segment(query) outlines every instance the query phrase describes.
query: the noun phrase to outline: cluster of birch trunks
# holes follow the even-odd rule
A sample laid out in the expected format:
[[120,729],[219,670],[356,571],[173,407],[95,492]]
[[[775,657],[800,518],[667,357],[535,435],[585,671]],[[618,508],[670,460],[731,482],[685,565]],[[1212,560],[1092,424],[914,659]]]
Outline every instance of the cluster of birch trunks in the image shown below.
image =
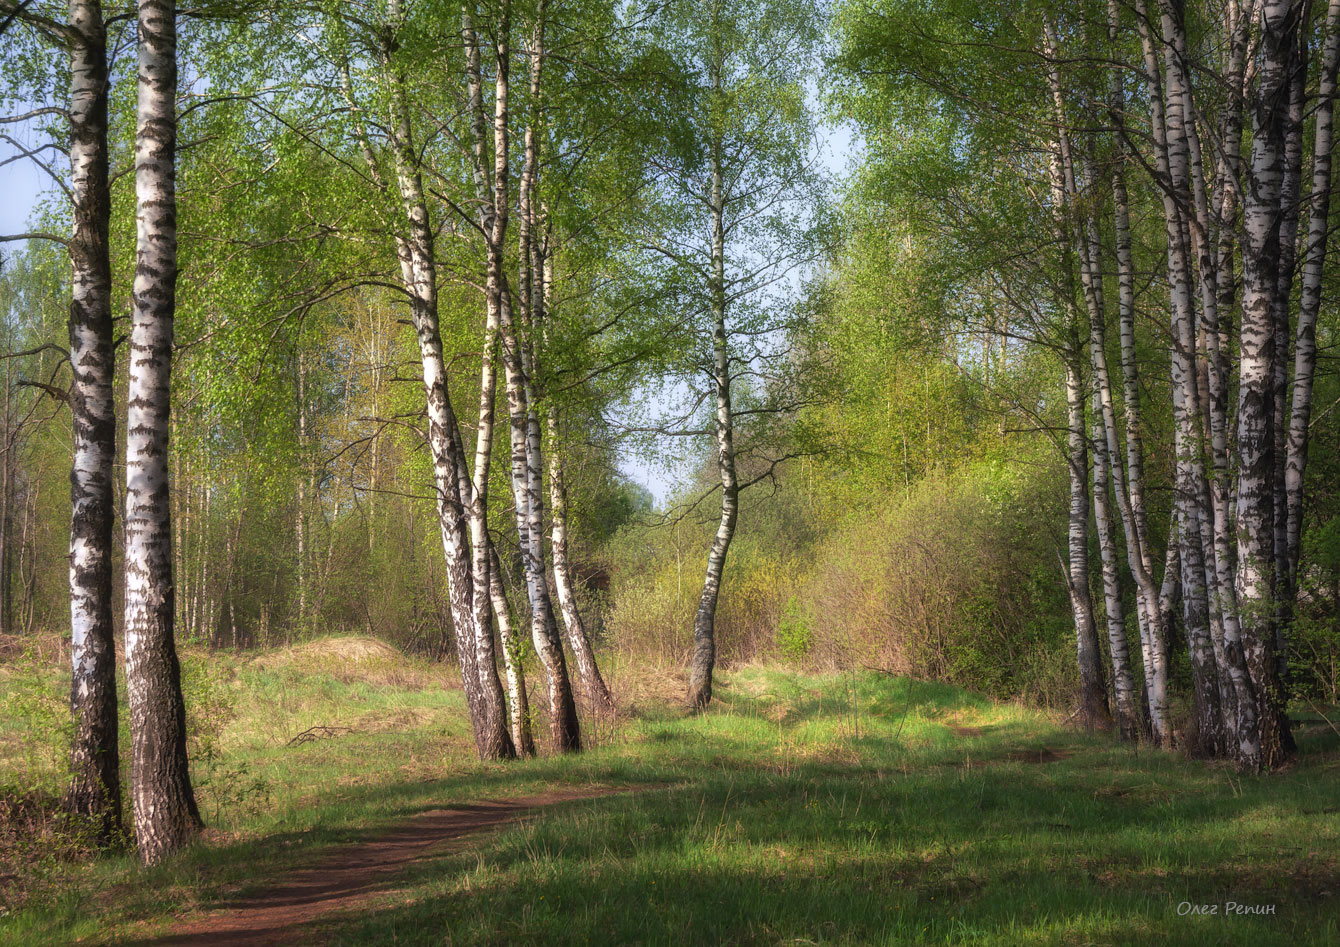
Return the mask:
[[[1066,247],[1079,284],[1066,363],[1071,491],[1068,570],[1086,719],[1169,744],[1174,738],[1168,693],[1170,636],[1184,634],[1194,688],[1192,718],[1179,738],[1196,754],[1233,759],[1246,770],[1277,766],[1293,751],[1284,704],[1285,644],[1298,587],[1304,480],[1317,353],[1316,330],[1328,236],[1334,101],[1340,50],[1340,3],[1332,0],[1323,12],[1305,0],[1232,0],[1215,10],[1192,8],[1173,0],[1108,3],[1108,62],[1070,53],[1076,34],[1047,21],[1042,39],[1053,128],[1051,182],[1057,239]],[[1133,264],[1130,187],[1152,188],[1162,212],[1175,462],[1173,500],[1161,581],[1147,507],[1140,364],[1135,345],[1137,277]],[[1134,582],[1141,660],[1128,654],[1121,582],[1123,560]],[[1102,604],[1092,602],[1087,576],[1090,511],[1101,557]],[[1114,698],[1109,708],[1098,624],[1106,625]],[[1121,365],[1109,367],[1106,332],[1115,311]],[[1111,212],[1112,243],[1100,240],[1099,214]]]
[[[553,450],[546,466],[545,442],[556,443],[562,419],[551,408],[543,418],[535,387],[556,249],[537,190],[537,109],[527,117],[520,174],[511,167],[509,6],[504,4],[492,47],[492,95],[486,95],[481,44],[467,4],[459,27],[467,62],[469,140],[462,146],[476,194],[472,218],[488,254],[475,455],[469,458],[450,393],[439,320],[435,224],[411,127],[404,69],[397,59],[395,27],[403,22],[398,0],[390,0],[380,27],[351,18],[340,25],[364,30],[357,83],[350,55],[334,63],[367,172],[368,201],[378,206],[384,234],[392,241],[418,341],[442,546],[447,568],[455,647],[478,753],[489,760],[535,753],[517,633],[501,583],[501,564],[490,533],[488,493],[500,354],[507,409],[512,497],[524,571],[531,635],[545,673],[553,746],[562,752],[581,749],[577,704],[563,653],[566,639],[593,711],[613,708],[579,612],[568,554],[564,476]],[[185,716],[173,627],[175,611],[168,469],[172,344],[176,280],[177,14],[172,0],[138,0],[138,95],[135,158],[137,245],[126,418],[125,643],[132,749],[130,790],[135,836],[142,859],[153,863],[180,847],[201,827],[187,761]],[[76,718],[68,808],[98,821],[108,837],[120,831],[121,800],[113,623],[113,485],[116,438],[109,191],[107,18],[99,0],[71,0],[69,21],[57,22],[21,4],[6,2],[0,8],[69,52],[72,78],[69,107],[73,231],[68,241],[73,270],[70,321],[74,439],[70,575],[73,640],[71,704]],[[538,100],[544,73],[545,0],[540,0],[525,53],[530,99]],[[495,627],[507,684],[499,677]]]

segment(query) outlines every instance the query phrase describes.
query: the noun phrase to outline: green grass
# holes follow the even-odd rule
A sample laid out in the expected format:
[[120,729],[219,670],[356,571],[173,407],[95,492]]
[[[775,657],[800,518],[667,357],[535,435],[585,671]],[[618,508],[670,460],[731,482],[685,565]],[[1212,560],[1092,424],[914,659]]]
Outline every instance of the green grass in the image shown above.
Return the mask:
[[[1066,730],[1034,711],[994,703],[949,687],[867,674],[823,678],[752,668],[721,676],[710,712],[687,718],[675,707],[644,709],[583,756],[486,765],[471,760],[459,691],[441,686],[452,670],[413,665],[403,681],[386,667],[367,675],[318,662],[242,664],[230,684],[238,713],[218,740],[215,793],[200,794],[212,827],[204,840],[171,864],[145,872],[120,855],[65,874],[61,886],[0,921],[0,943],[133,942],[166,930],[171,918],[256,886],[289,866],[309,863],[330,846],[369,837],[422,811],[471,800],[531,794],[558,786],[635,786],[641,791],[564,804],[419,862],[355,910],[318,921],[312,942],[334,944],[725,944],[1340,944],[1340,813],[1335,792],[1340,742],[1325,726],[1302,729],[1300,762],[1284,773],[1258,778]],[[284,745],[293,734],[315,724],[350,726],[356,731],[293,748]],[[1229,901],[1275,907],[1273,916],[1222,916]],[[1178,916],[1182,903],[1220,906],[1217,916]]]

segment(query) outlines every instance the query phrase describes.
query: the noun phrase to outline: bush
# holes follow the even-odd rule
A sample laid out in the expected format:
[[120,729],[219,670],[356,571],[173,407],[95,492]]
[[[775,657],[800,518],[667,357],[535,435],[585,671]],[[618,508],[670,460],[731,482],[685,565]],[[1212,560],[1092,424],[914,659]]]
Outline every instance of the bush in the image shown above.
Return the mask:
[[812,647],[811,619],[806,608],[793,595],[787,602],[777,627],[776,638],[777,647],[783,657],[794,662],[802,662],[807,658]]

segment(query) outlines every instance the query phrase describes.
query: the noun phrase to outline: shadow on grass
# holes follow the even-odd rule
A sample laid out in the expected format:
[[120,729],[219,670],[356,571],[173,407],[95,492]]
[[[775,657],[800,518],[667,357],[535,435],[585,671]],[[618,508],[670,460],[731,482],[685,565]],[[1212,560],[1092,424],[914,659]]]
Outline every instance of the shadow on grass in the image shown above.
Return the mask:
[[[341,806],[351,821],[197,852],[188,860],[220,877],[257,879],[318,858],[314,851],[379,837],[420,812],[473,800],[523,795],[560,785],[665,787],[538,810],[519,824],[466,839],[463,847],[427,852],[394,877],[367,885],[372,901],[284,932],[285,941],[338,944],[549,943],[855,943],[1336,944],[1337,823],[1330,791],[1335,734],[1304,732],[1302,761],[1290,771],[1260,779],[1068,732],[1016,715],[955,735],[939,719],[995,706],[954,690],[865,676],[831,697],[803,681],[762,677],[735,681],[711,714],[677,720],[646,720],[636,742],[580,756],[477,768],[449,779],[346,789]],[[789,738],[820,726],[822,738],[793,747]],[[912,748],[903,735],[937,733],[939,739]],[[1268,914],[1232,915],[1229,902],[1272,911]],[[865,732],[841,721],[866,713]],[[231,890],[223,903],[243,903],[248,892]],[[1217,914],[1184,913],[1184,907],[1209,905]]]

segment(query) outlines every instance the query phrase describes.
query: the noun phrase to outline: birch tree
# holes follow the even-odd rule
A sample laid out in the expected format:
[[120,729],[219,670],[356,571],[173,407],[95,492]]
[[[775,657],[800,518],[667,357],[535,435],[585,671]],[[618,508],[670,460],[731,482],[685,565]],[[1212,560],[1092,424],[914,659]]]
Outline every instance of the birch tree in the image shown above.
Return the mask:
[[[74,721],[70,780],[64,804],[72,814],[95,819],[105,840],[119,832],[121,803],[115,675],[115,646],[112,615],[113,467],[116,444],[111,270],[109,236],[111,212],[108,145],[109,59],[106,24],[99,0],[70,0],[67,21],[61,24],[26,4],[0,3],[0,12],[68,54],[69,71],[68,108],[42,107],[5,119],[4,125],[58,115],[68,126],[69,184],[65,191],[71,205],[71,235],[67,245],[71,266],[71,294],[68,323],[71,380],[69,396],[73,433],[69,567],[72,671],[70,705]],[[51,174],[42,156],[49,146],[40,146],[10,160],[35,160]],[[0,562],[8,563],[7,546],[0,554]]]
[[70,703],[76,720],[67,806],[75,814],[99,817],[108,837],[119,829],[121,797],[119,766],[112,589],[113,485],[116,439],[113,385],[114,361],[109,234],[111,209],[108,176],[108,74],[106,28],[99,0],[72,0],[70,7],[70,54],[71,70],[70,155],[74,224],[70,250],[73,274],[69,326],[72,382],[70,403],[74,430],[74,456],[71,474],[70,598],[73,666]]
[[[338,82],[354,116],[353,131],[372,186],[381,199],[398,198],[404,217],[387,219],[399,263],[401,284],[409,300],[419,350],[428,419],[427,440],[433,460],[436,501],[461,673],[478,751],[483,758],[506,758],[516,755],[494,653],[492,624],[487,613],[492,607],[491,584],[475,589],[476,575],[488,579],[490,559],[486,548],[471,550],[471,509],[475,507],[472,481],[451,397],[441,332],[435,238],[418,152],[415,148],[407,86],[398,36],[405,19],[398,0],[389,0],[383,22],[370,40],[383,88],[370,96],[382,108],[375,120],[385,136],[388,155],[380,155],[367,126],[367,108],[359,99],[347,48],[336,47]],[[390,163],[396,184],[393,190],[381,162]]]
[[[691,356],[682,367],[690,404],[683,417],[701,425],[658,424],[662,433],[703,438],[709,443],[719,511],[694,620],[687,703],[698,710],[710,702],[717,648],[715,620],[728,554],[738,521],[740,491],[771,474],[782,458],[754,438],[743,445],[742,417],[753,423],[778,415],[787,400],[778,383],[781,354],[773,348],[787,319],[785,301],[769,291],[806,258],[813,220],[799,210],[805,200],[817,204],[812,127],[803,86],[813,46],[812,12],[782,2],[744,11],[730,8],[718,0],[709,0],[667,14],[662,41],[681,59],[689,82],[683,93],[695,145],[688,160],[666,159],[663,173],[666,189],[681,209],[671,240],[653,239],[657,249],[676,264],[695,288],[691,297],[696,328]],[[762,467],[743,474],[740,464],[746,458]]]
[[1281,228],[1284,218],[1285,134],[1302,7],[1301,3],[1264,0],[1261,7],[1261,34],[1256,93],[1251,105],[1253,139],[1243,205],[1243,298],[1239,364],[1237,528],[1237,595],[1242,618],[1242,646],[1255,693],[1260,730],[1241,751],[1247,765],[1277,766],[1292,748],[1274,656],[1275,555],[1275,411],[1276,361],[1288,356],[1276,350],[1277,335],[1273,310],[1281,261]]
[[125,547],[126,573],[125,606],[126,670],[132,745],[132,798],[137,846],[142,860],[151,865],[183,847],[201,826],[187,763],[185,713],[174,635],[175,597],[172,567],[168,446],[173,325],[177,275],[176,186],[177,13],[171,0],[138,0],[139,64],[136,146],[137,261],[133,293],[127,413]]

